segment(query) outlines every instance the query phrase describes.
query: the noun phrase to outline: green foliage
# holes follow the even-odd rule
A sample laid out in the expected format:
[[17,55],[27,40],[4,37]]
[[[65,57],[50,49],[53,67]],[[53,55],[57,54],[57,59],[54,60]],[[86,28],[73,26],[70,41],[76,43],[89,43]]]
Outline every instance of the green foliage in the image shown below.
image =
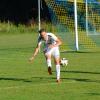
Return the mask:
[[18,26],[13,24],[10,22],[6,23],[0,23],[0,34],[18,34],[22,33],[20,34],[25,33],[37,32],[38,28],[38,25],[37,24],[29,26],[20,24]]
[[[13,24],[14,23],[8,22],[9,23],[4,22],[2,23],[0,23],[0,34],[18,34],[29,33],[33,33],[31,32],[37,33],[38,31],[38,25],[39,24],[35,23],[31,25],[25,25],[19,24],[18,26]],[[40,23],[42,24],[42,27],[40,28],[45,28],[46,30],[51,31],[52,29],[53,32],[57,32],[56,31],[55,25],[54,27],[51,23],[45,22]]]

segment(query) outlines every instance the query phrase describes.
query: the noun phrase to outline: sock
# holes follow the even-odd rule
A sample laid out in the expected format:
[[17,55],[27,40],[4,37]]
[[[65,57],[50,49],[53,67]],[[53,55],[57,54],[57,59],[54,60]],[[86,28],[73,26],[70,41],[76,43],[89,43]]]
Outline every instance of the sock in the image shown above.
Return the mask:
[[56,65],[56,70],[57,80],[61,79],[60,78],[60,65]]
[[47,63],[48,67],[49,67],[53,66],[51,64],[51,59],[47,59]]

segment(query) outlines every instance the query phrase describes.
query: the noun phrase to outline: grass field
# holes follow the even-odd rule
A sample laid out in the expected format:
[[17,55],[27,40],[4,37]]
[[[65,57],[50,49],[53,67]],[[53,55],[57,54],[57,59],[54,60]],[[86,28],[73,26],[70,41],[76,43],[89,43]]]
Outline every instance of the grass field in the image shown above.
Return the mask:
[[3,35],[4,34],[0,35],[0,100],[100,100],[100,54],[99,50],[97,50],[98,52],[93,51],[89,52],[78,52],[70,51],[62,53],[61,52],[61,57],[65,57],[69,60],[69,64],[67,68],[61,68],[61,78],[62,82],[59,84],[55,83],[56,78],[56,74],[54,65],[53,68],[53,75],[51,76],[48,75],[46,66],[45,59],[42,53],[39,53],[34,62],[35,63],[30,64],[28,61],[29,57],[31,57],[33,50],[36,45],[36,38],[37,34],[15,34]]

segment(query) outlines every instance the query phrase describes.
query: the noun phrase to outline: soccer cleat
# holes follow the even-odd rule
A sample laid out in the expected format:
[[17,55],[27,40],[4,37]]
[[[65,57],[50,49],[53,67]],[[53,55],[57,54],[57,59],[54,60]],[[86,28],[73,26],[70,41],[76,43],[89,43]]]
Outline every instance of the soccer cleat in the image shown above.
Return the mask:
[[58,83],[60,83],[61,82],[59,78],[58,80],[55,81]]
[[50,67],[48,67],[48,71],[49,75],[52,75],[52,68]]

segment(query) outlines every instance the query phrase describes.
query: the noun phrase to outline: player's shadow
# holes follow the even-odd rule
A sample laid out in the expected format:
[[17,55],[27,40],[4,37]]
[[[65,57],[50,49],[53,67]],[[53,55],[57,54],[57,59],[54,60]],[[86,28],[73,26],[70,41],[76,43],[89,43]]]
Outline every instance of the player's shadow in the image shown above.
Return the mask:
[[[0,77],[0,81],[3,81],[1,80],[6,81],[11,81],[20,82],[28,83],[32,83],[36,82],[35,83],[42,82],[46,81],[45,82],[47,81],[52,81],[54,79],[57,79],[53,77],[45,77],[39,76],[41,77],[31,77],[30,79],[20,78],[9,78],[5,77],[7,78],[3,77]],[[52,79],[52,80],[51,80],[51,79]]]
[[26,83],[33,82],[31,80],[18,78],[2,78],[4,77],[0,78],[0,80],[13,81],[17,81],[28,82]]
[[[0,77],[0,80],[15,81],[20,81],[28,83],[35,82],[41,82],[48,81],[52,81],[56,80],[56,77],[51,77],[53,76],[49,77],[43,76],[38,77],[40,76],[34,76],[30,79],[20,78],[9,78],[5,77],[7,78],[3,77]],[[69,81],[67,80],[71,81],[75,81],[78,82],[76,81],[81,82],[91,82],[100,83],[100,80],[87,79],[85,78],[86,79],[82,78],[84,79],[78,78],[73,78],[61,77],[62,80],[65,80]],[[63,73],[76,73],[74,74],[78,73],[89,74],[100,74],[100,72],[91,72],[77,71],[60,71]],[[54,70],[53,72],[55,72]]]
[[[61,79],[71,80],[83,82],[93,82],[100,83],[100,80],[96,80],[86,79],[72,78],[63,78]],[[78,74],[76,73],[83,74],[100,74],[100,72],[91,72],[79,71],[62,71],[60,72],[69,73],[73,73]]]
[[94,92],[92,93],[84,93],[92,96],[100,96],[100,93],[96,93]]
[[71,50],[73,51],[62,51],[59,53],[100,53],[100,49],[99,51],[77,51]]
[[63,70],[60,72],[69,73],[77,73],[82,74],[80,73],[87,74],[100,74],[100,72],[91,72],[79,71],[63,71]]
[[44,81],[49,80],[47,81],[51,80],[49,81],[56,79],[55,77],[46,77],[40,76],[42,77],[35,77],[37,76],[34,77],[33,75],[32,80],[33,80],[37,81],[35,80],[40,81]]
[[[42,76],[44,77],[40,76],[42,77],[35,77],[37,76],[33,77],[29,80],[30,79],[26,79],[14,78],[0,78],[0,80],[13,81],[20,81],[28,83],[34,82],[38,82],[51,81],[49,82],[56,80],[56,77],[46,77]],[[100,80],[84,79],[76,78],[67,78],[63,77],[60,79],[65,80],[69,81],[67,80],[71,81],[75,81],[78,82],[76,81],[81,82],[91,82],[100,83]]]
[[[100,83],[100,80],[85,79],[83,78],[84,79],[76,78],[67,78],[63,77],[60,79],[64,81],[65,80],[69,81],[67,80],[71,81],[80,82],[89,82]],[[33,77],[31,78],[37,80],[37,79],[41,81],[45,80],[45,81],[49,80],[53,81],[57,79],[54,77]]]
[[[81,82],[91,82],[100,83],[100,80],[85,79],[83,78],[84,79],[78,78],[67,78],[63,77],[60,79],[72,81],[74,81],[78,82],[76,81]],[[95,75],[100,74],[100,72],[91,72],[79,71],[61,71],[61,73],[69,73],[78,74],[76,73],[83,74],[91,74]],[[53,72],[55,72],[54,70]]]
[[60,79],[67,80],[79,82],[89,82],[100,83],[100,80],[98,80],[86,79],[74,78],[62,78]]

